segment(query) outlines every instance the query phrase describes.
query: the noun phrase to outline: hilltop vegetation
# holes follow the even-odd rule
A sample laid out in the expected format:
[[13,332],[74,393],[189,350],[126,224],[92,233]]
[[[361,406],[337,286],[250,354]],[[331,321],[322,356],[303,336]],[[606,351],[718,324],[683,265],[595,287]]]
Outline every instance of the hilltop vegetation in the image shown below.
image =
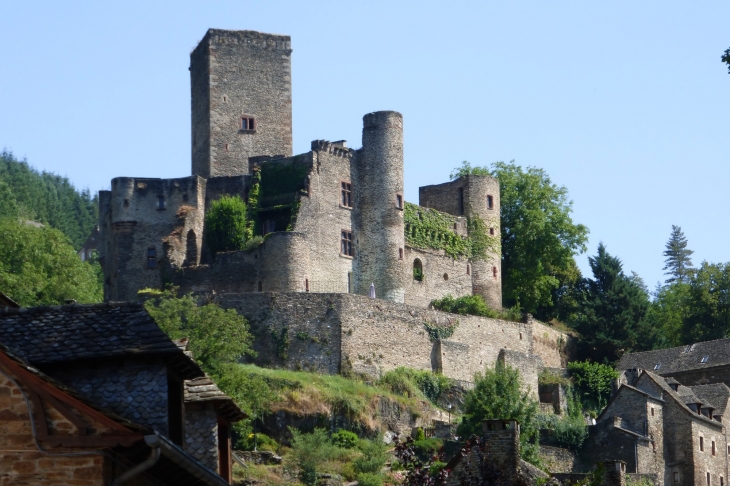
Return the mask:
[[92,196],[88,189],[78,191],[67,178],[44,171],[40,172],[33,168],[25,161],[18,161],[11,152],[3,151],[0,155],[0,217],[9,217],[41,222],[63,232],[69,239],[74,249],[78,250],[91,232],[98,220],[98,201],[96,195]]

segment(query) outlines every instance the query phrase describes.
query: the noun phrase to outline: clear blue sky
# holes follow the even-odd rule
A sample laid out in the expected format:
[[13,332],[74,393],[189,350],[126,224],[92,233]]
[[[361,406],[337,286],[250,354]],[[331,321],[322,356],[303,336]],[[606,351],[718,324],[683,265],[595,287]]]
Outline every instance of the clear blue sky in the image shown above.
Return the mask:
[[[730,206],[728,140],[730,124],[730,76],[719,57],[730,44],[730,2],[629,1],[607,2],[378,1],[359,2],[277,1],[207,1],[43,2],[24,0],[0,5],[0,144],[37,168],[65,175],[79,188],[104,189],[115,176],[178,177],[190,174],[189,53],[209,28],[246,29],[292,35],[293,50],[294,153],[306,152],[312,139],[347,139],[352,147],[360,147],[362,115],[375,110],[397,110],[404,114],[406,198],[416,203],[418,186],[446,181],[451,170],[464,159],[482,166],[501,159],[544,168],[556,183],[567,187],[574,204],[574,220],[590,227],[589,255],[602,240],[610,253],[622,258],[626,272],[637,271],[650,287],[662,279],[663,249],[673,223],[683,227],[696,261],[730,262],[730,228],[725,214]],[[586,254],[577,257],[583,272],[590,275]]]

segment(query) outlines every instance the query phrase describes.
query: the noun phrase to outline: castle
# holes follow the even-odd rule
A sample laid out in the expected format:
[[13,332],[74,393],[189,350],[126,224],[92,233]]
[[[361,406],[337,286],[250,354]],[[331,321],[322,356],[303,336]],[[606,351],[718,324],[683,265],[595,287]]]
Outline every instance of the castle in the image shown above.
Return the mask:
[[[113,178],[110,191],[100,191],[99,254],[105,277],[105,300],[135,300],[140,289],[174,283],[184,291],[227,293],[273,292],[349,293],[368,295],[373,287],[378,298],[423,307],[444,296],[481,295],[492,308],[501,308],[500,235],[499,221],[500,199],[498,180],[484,176],[467,176],[439,185],[419,188],[419,207],[405,202],[403,172],[403,116],[395,111],[374,112],[363,116],[362,148],[353,151],[344,141],[312,141],[310,152],[292,156],[291,47],[290,36],[210,29],[191,54],[192,147],[192,176],[174,179],[125,177]],[[214,201],[226,195],[239,196],[248,203],[255,235],[265,236],[264,242],[255,248],[213,255],[205,238],[205,216]]]

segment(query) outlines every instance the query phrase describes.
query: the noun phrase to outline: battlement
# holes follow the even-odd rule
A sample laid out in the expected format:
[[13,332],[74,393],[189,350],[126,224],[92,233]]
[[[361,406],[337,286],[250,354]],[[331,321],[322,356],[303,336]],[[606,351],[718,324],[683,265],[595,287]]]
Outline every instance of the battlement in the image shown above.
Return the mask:
[[331,142],[324,140],[316,140],[311,142],[311,151],[324,152],[340,157],[351,159],[355,152],[353,149],[347,148],[344,141]]
[[291,52],[291,37],[287,35],[271,34],[248,30],[233,30],[209,29],[199,44],[199,47],[209,41],[210,48],[215,49],[215,44],[247,44],[251,46],[263,49],[269,49],[286,50]]

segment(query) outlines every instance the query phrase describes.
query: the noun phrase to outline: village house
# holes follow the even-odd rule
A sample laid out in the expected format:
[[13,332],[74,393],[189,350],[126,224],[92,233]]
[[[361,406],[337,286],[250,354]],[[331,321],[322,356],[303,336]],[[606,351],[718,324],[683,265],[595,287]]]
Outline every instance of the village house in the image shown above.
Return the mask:
[[222,393],[189,355],[184,344],[171,341],[140,304],[100,304],[0,309],[0,412],[3,416],[0,434],[0,478],[14,484],[70,484],[98,485],[119,484],[123,477],[135,479],[124,484],[225,485],[231,482],[231,424],[246,417],[229,396]]

